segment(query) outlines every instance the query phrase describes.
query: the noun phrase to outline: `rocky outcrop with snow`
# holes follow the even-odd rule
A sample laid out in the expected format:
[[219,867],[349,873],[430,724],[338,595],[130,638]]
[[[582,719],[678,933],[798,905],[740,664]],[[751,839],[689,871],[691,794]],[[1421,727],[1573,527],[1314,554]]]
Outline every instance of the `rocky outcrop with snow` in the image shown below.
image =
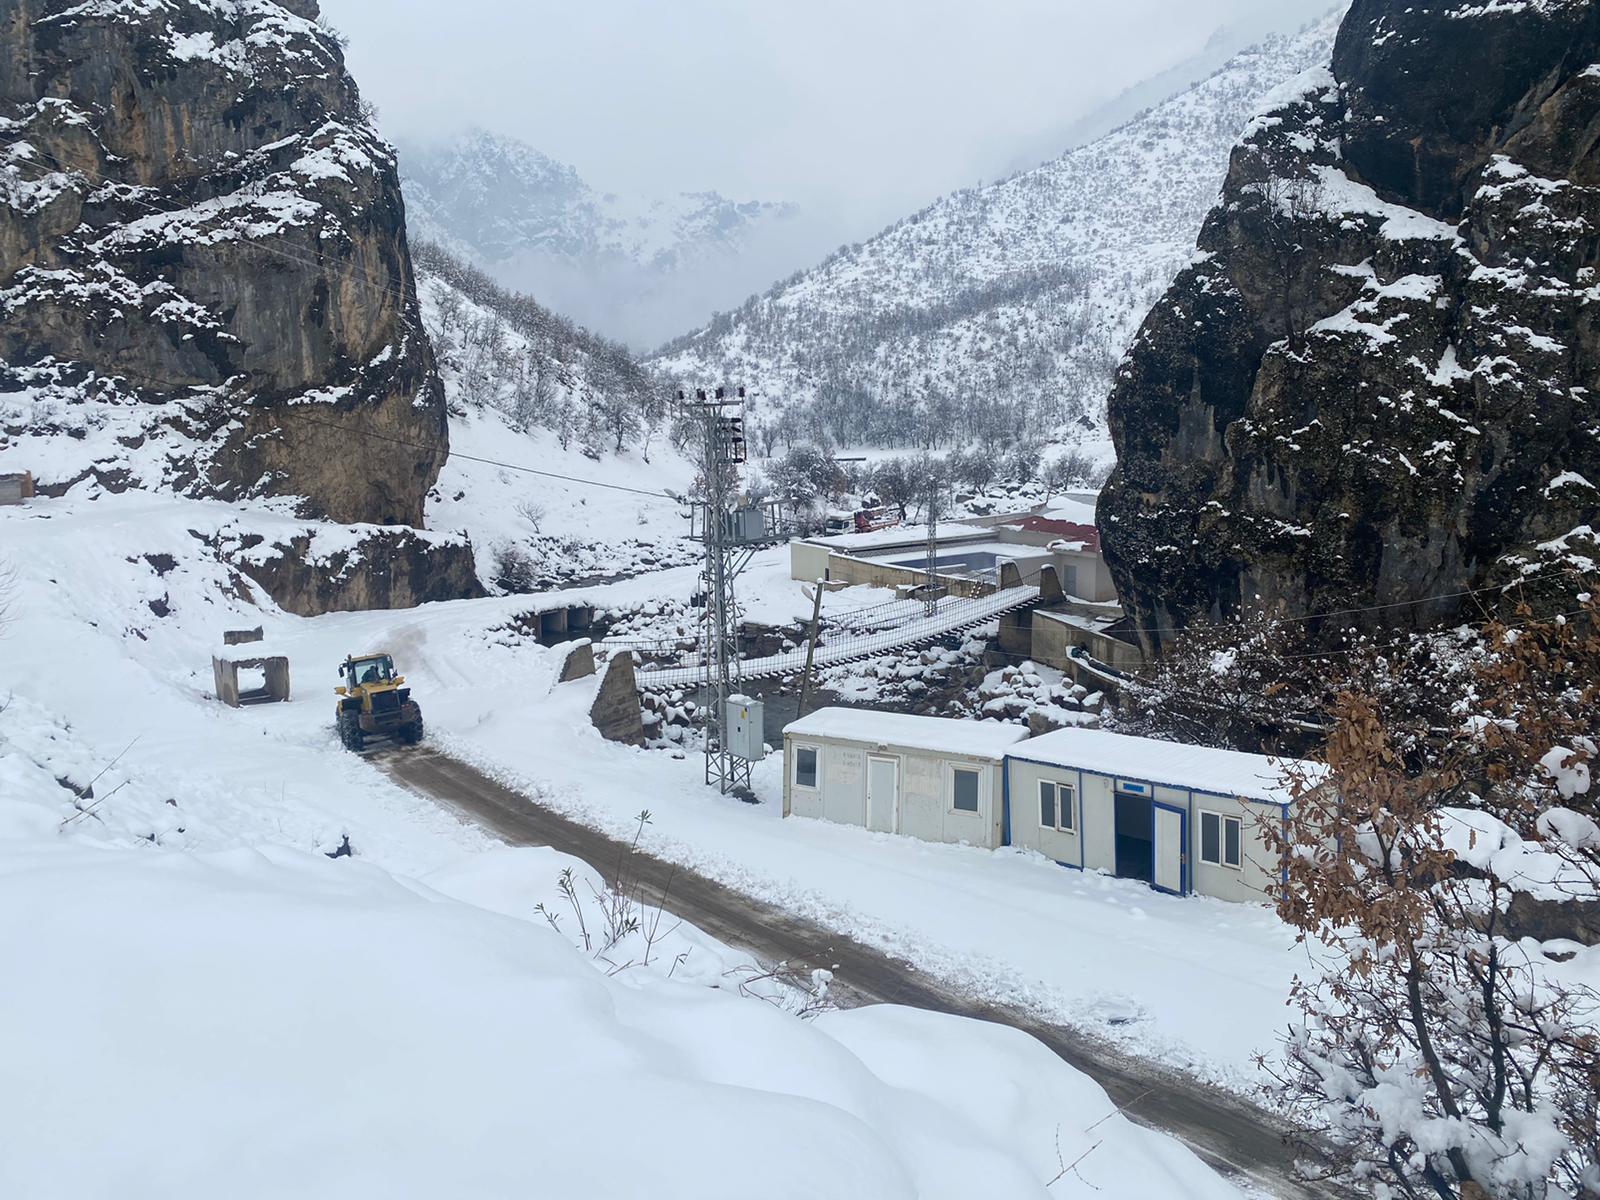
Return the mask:
[[1414,4],[1357,0],[1340,30],[1330,68],[1312,70],[1277,95],[1234,152],[1222,198],[1200,232],[1199,255],[1145,321],[1108,402],[1119,465],[1100,501],[1100,533],[1121,597],[1156,646],[1171,627],[1257,602],[1295,615],[1379,605],[1374,624],[1429,623],[1458,611],[1464,591],[1505,575],[1510,551],[1522,571],[1555,554],[1580,555],[1600,522],[1600,281],[1600,60],[1600,10],[1589,0],[1523,0]]
[[11,0],[0,21],[0,435],[49,490],[91,479],[108,488],[142,486],[224,498],[291,497],[301,514],[343,521],[421,524],[425,497],[448,449],[443,397],[418,318],[394,156],[368,123],[335,37],[316,23],[316,0]]
[[951,194],[874,237],[849,247],[664,348],[653,364],[701,382],[732,378],[759,394],[754,418],[822,431],[846,445],[941,445],[951,438],[1060,438],[1105,449],[1104,401],[1115,367],[1141,319],[1192,255],[1193,240],[1223,178],[1230,148],[1265,94],[1307,66],[1326,60],[1337,23],[1333,16],[1295,36],[1276,37],[1237,55],[1212,75],[1105,136],[1008,180]]

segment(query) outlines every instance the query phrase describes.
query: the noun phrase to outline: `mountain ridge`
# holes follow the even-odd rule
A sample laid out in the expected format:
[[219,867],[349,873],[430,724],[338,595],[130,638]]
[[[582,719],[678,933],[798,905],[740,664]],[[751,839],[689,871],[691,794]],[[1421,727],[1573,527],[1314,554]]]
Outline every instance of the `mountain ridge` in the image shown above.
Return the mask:
[[1083,443],[1104,459],[1111,455],[1102,406],[1115,368],[1143,316],[1191,255],[1196,232],[1220,185],[1236,135],[1273,88],[1329,55],[1339,7],[1297,34],[1276,36],[1231,58],[1223,68],[1085,146],[992,185],[958,190],[780,283],[646,356],[649,362],[670,375],[700,379],[737,379],[758,395],[758,420],[778,421],[805,437],[852,445],[938,446],[947,440]]

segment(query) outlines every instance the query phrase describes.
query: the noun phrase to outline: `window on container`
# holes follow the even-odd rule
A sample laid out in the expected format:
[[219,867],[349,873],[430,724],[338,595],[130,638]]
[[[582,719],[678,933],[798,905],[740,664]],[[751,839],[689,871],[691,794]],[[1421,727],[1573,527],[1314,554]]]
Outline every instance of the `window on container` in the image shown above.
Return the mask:
[[1074,790],[1072,785],[1050,781],[1041,781],[1039,785],[1041,827],[1069,832],[1074,829]]
[[807,746],[797,746],[795,753],[794,784],[798,787],[813,788],[817,787],[818,761],[818,748]]
[[979,798],[980,772],[974,769],[953,767],[952,794],[953,808],[959,811],[975,813],[979,811]]
[[1200,815],[1200,857],[1202,862],[1226,867],[1239,868],[1242,864],[1242,819],[1237,816],[1229,816],[1213,812],[1202,811]]

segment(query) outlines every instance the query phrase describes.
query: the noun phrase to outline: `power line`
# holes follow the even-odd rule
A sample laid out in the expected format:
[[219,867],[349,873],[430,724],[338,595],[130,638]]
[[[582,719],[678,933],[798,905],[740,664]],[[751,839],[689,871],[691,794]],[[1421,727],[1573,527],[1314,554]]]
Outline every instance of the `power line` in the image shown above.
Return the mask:
[[[1570,573],[1568,568],[1550,568],[1552,569],[1503,584],[1488,585],[1454,592],[1429,594],[1406,600],[1368,606],[1361,606],[1293,616],[1267,618],[1280,624],[1287,624],[1323,620],[1333,617],[1411,607],[1432,601],[1460,598],[1493,592],[1505,592],[1524,584],[1556,574]],[[1196,627],[1167,627],[1134,625],[1134,631],[1148,633],[1189,633]]]
[[[593,480],[463,453],[447,448],[446,456],[513,471],[545,477],[586,486],[624,492],[656,499],[667,499],[676,502],[678,498],[665,491],[653,491]],[[422,450],[434,449],[426,444],[369,430],[350,429],[335,422],[322,421],[303,412],[288,407],[277,410],[312,424],[321,425],[345,434],[378,440]]]

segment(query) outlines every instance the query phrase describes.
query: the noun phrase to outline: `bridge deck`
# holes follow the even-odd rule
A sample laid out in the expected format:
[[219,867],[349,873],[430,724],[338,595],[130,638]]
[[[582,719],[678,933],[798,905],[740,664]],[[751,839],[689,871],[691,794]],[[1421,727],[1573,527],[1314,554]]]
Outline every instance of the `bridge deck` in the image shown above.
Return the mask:
[[[923,615],[882,631],[849,635],[840,641],[817,646],[814,660],[815,667],[835,665],[900,648],[929,643],[953,633],[962,632],[1037,601],[1040,594],[1037,586],[1012,587],[984,597],[946,600],[932,616]],[[639,686],[650,691],[692,686],[701,680],[704,668],[699,664],[640,668],[637,673]],[[804,668],[806,649],[802,646],[792,651],[741,662],[741,672],[743,679],[759,679],[797,672]]]

